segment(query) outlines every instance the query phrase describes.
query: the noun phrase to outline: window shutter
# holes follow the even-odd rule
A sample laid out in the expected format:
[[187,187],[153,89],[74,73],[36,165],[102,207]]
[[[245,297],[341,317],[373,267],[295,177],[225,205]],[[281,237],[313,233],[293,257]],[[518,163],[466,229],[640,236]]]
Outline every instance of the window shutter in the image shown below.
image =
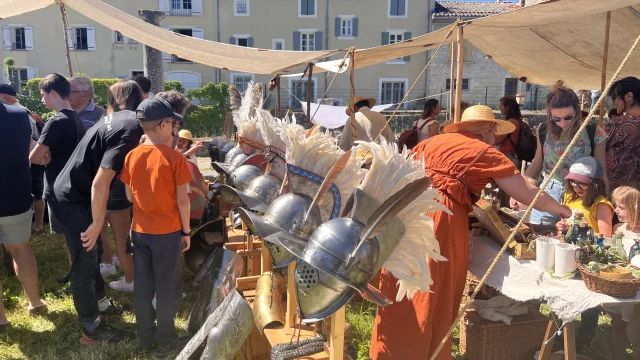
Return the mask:
[[252,37],[248,37],[247,40],[247,46],[252,48],[253,46],[254,48],[254,38]]
[[192,37],[199,39],[204,39],[204,32],[203,28],[193,28],[192,31]]
[[10,29],[7,25],[3,26],[3,35],[4,49],[7,50],[11,50],[12,48],[11,30]]
[[358,22],[359,22],[357,17],[356,17],[352,19],[352,35],[353,37],[357,37],[358,35]]
[[36,77],[37,73],[37,69],[36,68],[28,67],[27,70],[27,75],[28,79],[32,79]]
[[293,50],[296,51],[300,51],[301,49],[301,33],[298,31],[294,31],[293,34]]
[[87,42],[88,46],[87,50],[91,50],[95,51],[97,49],[96,48],[95,27],[87,27]]
[[233,45],[237,45],[237,39],[234,37],[230,37],[230,41],[229,43]]
[[159,3],[158,7],[159,11],[164,11],[162,12],[169,13],[170,11],[170,0],[158,0],[159,2]]
[[390,36],[389,32],[382,32],[382,45],[388,45],[389,43]]
[[67,34],[69,43],[68,46],[69,49],[72,50],[74,49],[74,45],[75,33],[73,30],[74,29],[70,27],[68,28],[67,29]]
[[390,9],[389,14],[392,16],[397,16],[398,14],[398,4],[400,0],[390,0]]
[[406,16],[406,1],[408,0],[396,0],[398,4],[397,11],[397,15],[400,16]]
[[[403,36],[403,40],[405,41],[412,38],[412,33],[410,32],[404,32]],[[410,60],[410,56],[406,56],[402,58],[404,62],[409,62]]]
[[203,14],[203,1],[201,0],[192,0],[192,4],[191,15],[198,16],[202,16]]
[[[168,53],[164,52],[163,51],[162,56],[163,62],[171,62],[172,60],[172,55]],[[171,31],[171,29],[167,27],[163,28],[168,31]]]
[[340,17],[336,17],[335,20],[335,36],[338,37],[341,35],[341,19]]
[[31,26],[25,26],[24,30],[25,32],[25,38],[26,50],[34,50],[33,37],[33,31]]
[[308,11],[308,15],[316,15],[315,12],[315,0],[307,0],[308,4],[307,3]]
[[314,37],[315,49],[316,51],[320,51],[323,50],[323,37],[322,39],[323,32],[319,31],[317,33],[316,31]]
[[308,1],[306,0],[299,0],[300,2],[300,8],[301,6],[300,14],[303,15],[307,15],[308,13]]

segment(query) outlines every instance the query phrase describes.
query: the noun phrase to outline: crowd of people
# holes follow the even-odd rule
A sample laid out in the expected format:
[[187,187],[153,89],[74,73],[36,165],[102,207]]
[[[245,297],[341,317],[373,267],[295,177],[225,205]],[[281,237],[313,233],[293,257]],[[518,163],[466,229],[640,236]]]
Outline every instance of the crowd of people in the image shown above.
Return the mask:
[[[190,247],[190,203],[187,188],[192,176],[187,166],[187,156],[193,157],[191,133],[177,134],[190,101],[177,91],[162,92],[150,97],[151,82],[143,76],[116,82],[108,89],[108,106],[106,110],[93,102],[95,92],[91,80],[85,77],[66,78],[59,74],[51,74],[40,80],[39,87],[44,105],[57,113],[45,123],[18,103],[16,91],[7,85],[0,85],[0,124],[3,128],[0,152],[0,240],[14,259],[16,273],[29,299],[28,313],[35,316],[47,313],[49,309],[39,296],[37,263],[29,242],[30,234],[42,232],[46,201],[48,209],[50,231],[66,240],[70,269],[66,278],[82,328],[81,344],[100,345],[115,343],[130,337],[128,333],[107,324],[107,317],[123,314],[123,307],[106,297],[104,278],[116,274],[116,265],[122,269],[123,277],[108,284],[114,290],[133,293],[140,354],[155,350],[157,358],[163,358],[185,346],[187,339],[175,336],[174,319],[182,296],[180,254]],[[4,313],[4,307],[0,305],[0,332],[11,326]],[[115,242],[116,256],[112,256],[107,224],[111,226]],[[188,135],[186,143],[181,140]]]

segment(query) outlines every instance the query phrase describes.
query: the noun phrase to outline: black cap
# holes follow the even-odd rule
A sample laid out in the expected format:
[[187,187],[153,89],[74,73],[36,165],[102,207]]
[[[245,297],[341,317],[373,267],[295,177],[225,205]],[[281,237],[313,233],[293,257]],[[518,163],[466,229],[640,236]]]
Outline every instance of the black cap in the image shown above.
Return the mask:
[[165,119],[170,117],[181,123],[184,121],[183,117],[173,111],[170,105],[166,100],[157,98],[149,98],[142,101],[136,110],[136,116],[139,121],[156,121]]
[[6,94],[12,96],[17,96],[17,92],[11,86],[7,84],[0,84],[0,94]]

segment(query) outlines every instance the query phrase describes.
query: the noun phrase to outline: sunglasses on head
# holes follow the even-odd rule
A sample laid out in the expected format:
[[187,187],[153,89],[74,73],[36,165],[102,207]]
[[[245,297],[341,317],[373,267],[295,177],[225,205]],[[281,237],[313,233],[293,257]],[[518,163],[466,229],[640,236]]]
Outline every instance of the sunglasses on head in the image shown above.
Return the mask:
[[566,121],[573,121],[576,115],[574,114],[570,114],[572,115],[567,115],[563,117],[551,117],[551,121],[555,123],[559,122],[563,120]]
[[569,183],[572,187],[579,187],[583,189],[584,190],[586,190],[590,187],[588,186],[590,185],[579,182],[571,180]]

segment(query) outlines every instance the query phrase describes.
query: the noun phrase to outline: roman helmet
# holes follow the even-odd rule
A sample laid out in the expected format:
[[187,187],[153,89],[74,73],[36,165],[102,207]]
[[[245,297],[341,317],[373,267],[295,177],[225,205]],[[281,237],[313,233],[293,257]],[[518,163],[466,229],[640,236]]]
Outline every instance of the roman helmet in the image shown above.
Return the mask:
[[225,241],[226,233],[225,223],[223,219],[219,219],[204,224],[197,229],[191,236],[191,247],[185,253],[185,264],[190,271],[197,273],[205,259],[217,248],[222,247]]

